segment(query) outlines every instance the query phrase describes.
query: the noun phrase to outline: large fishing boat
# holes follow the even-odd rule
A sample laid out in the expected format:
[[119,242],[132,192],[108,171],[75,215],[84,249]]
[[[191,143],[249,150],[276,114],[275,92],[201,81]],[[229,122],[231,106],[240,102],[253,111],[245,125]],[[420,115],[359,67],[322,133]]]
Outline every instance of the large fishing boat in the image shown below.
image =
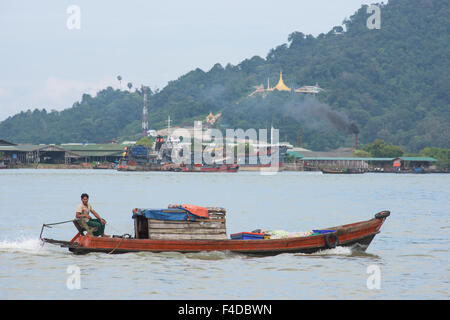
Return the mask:
[[274,239],[258,232],[241,233],[237,235],[248,235],[248,237],[232,235],[231,239],[227,238],[225,228],[225,210],[221,208],[206,208],[184,205],[182,206],[173,206],[166,209],[133,209],[133,216],[135,233],[133,237],[129,234],[110,237],[96,237],[92,235],[92,230],[85,228],[79,220],[72,221],[79,232],[69,241],[56,240],[42,237],[44,228],[53,224],[46,224],[42,226],[40,238],[43,242],[62,246],[77,254],[82,254],[91,252],[120,253],[145,251],[150,252],[179,252],[226,251],[249,254],[270,255],[285,253],[311,253],[340,246],[356,248],[364,252],[378,233],[386,218],[390,215],[390,211],[382,211],[376,214],[374,218],[364,221],[316,230],[308,235]]

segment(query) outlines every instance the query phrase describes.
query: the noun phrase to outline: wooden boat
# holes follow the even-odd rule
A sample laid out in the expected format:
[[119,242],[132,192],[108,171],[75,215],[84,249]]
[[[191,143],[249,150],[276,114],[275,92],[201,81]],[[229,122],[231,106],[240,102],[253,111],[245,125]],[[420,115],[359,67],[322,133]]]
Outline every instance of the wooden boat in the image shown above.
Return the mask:
[[148,252],[180,252],[225,251],[248,254],[271,255],[286,253],[312,253],[337,246],[354,247],[362,251],[366,250],[386,219],[390,215],[390,211],[381,211],[369,220],[328,228],[331,232],[302,237],[261,240],[233,240],[229,239],[217,240],[188,240],[142,239],[127,234],[110,238],[89,236],[78,226],[78,232],[71,241],[64,241],[42,238],[42,231],[46,225],[42,227],[40,238],[43,242],[58,245],[65,247],[75,254],[82,254],[91,252],[118,253],[147,251]]
[[112,169],[113,166],[110,164],[97,164],[93,166],[93,169]]
[[238,171],[240,166],[237,164],[229,164],[213,165],[209,165],[201,164],[199,165],[180,165],[181,169],[181,172],[236,172]]
[[362,174],[367,172],[361,169],[349,169],[351,168],[343,169],[332,169],[322,168],[321,170],[323,174]]

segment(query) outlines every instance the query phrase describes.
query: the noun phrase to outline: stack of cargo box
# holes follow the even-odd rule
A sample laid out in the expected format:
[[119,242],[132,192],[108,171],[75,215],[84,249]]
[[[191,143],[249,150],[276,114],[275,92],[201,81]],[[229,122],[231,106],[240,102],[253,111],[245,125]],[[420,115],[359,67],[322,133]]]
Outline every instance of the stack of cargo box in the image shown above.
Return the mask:
[[[135,218],[135,238],[144,238],[158,240],[220,240],[227,239],[226,230],[226,220],[225,216],[226,212],[224,208],[208,207],[209,218],[205,218],[195,217],[194,219],[182,220],[164,220],[147,218],[143,216],[139,216]],[[173,209],[162,210],[163,214],[166,211],[172,214],[177,214],[177,209],[171,208]],[[186,212],[182,209],[178,209],[180,214]]]

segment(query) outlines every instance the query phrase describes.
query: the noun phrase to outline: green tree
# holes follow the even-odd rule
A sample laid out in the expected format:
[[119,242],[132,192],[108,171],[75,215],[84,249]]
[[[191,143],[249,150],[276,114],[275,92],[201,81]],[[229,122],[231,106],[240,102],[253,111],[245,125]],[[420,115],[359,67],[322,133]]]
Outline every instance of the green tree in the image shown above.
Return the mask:
[[404,153],[403,148],[399,146],[395,146],[391,143],[392,144],[388,144],[383,140],[378,139],[373,142],[373,143],[365,145],[362,149],[367,152],[373,157],[384,157],[388,158],[399,157],[403,155]]
[[450,149],[438,148],[428,147],[421,150],[420,155],[428,157],[432,157],[438,160],[437,165],[438,168],[443,169],[450,170]]
[[154,140],[151,139],[147,137],[143,137],[137,141],[136,142],[137,145],[142,145],[148,147],[146,148],[152,149],[154,144]]
[[353,154],[354,157],[365,158],[371,157],[371,154],[368,152],[364,150],[355,150]]

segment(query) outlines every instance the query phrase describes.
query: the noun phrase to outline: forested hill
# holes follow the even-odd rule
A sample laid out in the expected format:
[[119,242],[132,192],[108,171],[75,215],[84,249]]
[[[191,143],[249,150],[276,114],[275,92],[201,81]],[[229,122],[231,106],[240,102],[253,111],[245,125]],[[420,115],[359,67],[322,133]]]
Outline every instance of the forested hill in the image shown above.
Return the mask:
[[[149,116],[150,128],[158,129],[164,127],[168,114],[174,121],[171,125],[192,125],[194,119],[204,119],[209,112],[222,112],[222,118],[217,124],[217,128],[268,128],[271,124],[280,129],[280,136],[295,144],[298,130],[302,128],[304,146],[313,149],[326,149],[353,145],[349,133],[336,127],[325,114],[335,114],[357,124],[360,131],[360,141],[367,143],[379,139],[405,147],[409,151],[417,151],[425,147],[450,147],[450,24],[450,1],[434,0],[390,0],[388,4],[381,5],[381,29],[368,30],[366,21],[371,15],[364,6],[346,20],[344,32],[338,27],[316,37],[298,32],[289,35],[288,42],[270,50],[266,58],[256,56],[242,61],[238,66],[217,64],[207,72],[197,69],[171,82],[162,90],[149,97]],[[71,108],[60,112],[34,111],[22,112],[0,123],[0,138],[16,142],[53,143],[80,141],[100,142],[123,136],[131,136],[140,131],[141,101],[140,92],[119,91],[108,88],[94,97],[86,95]],[[264,98],[258,95],[247,97],[261,83],[266,87],[268,78],[273,87],[277,82],[282,69],[284,81],[290,88],[318,84],[325,90],[312,99],[297,93],[278,92],[270,93]]]

